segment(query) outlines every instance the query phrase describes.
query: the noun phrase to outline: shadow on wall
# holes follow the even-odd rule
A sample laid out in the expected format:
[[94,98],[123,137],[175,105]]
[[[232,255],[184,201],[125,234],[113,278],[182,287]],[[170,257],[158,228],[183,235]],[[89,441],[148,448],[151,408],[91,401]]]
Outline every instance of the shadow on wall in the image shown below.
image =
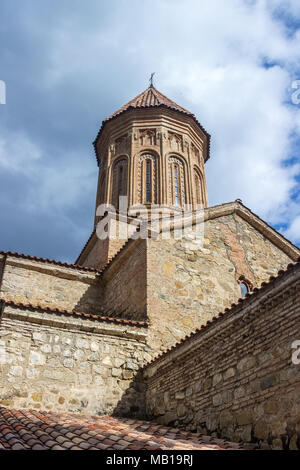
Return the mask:
[[123,417],[139,419],[146,419],[146,385],[144,382],[142,370],[139,370],[131,382],[114,409],[112,415],[118,417]]
[[74,310],[80,312],[92,314],[105,315],[102,309],[104,294],[104,287],[99,276],[98,277],[96,283],[93,285],[89,286],[78,302],[74,306]]
[[[119,295],[118,291],[108,292],[110,287],[105,285],[105,284],[100,278],[95,285],[90,286],[74,306],[74,311],[110,317],[135,321],[141,321],[143,322],[148,320],[147,315],[146,308],[145,306],[143,311],[139,311],[133,308],[134,301],[146,305],[146,291],[137,289],[134,292],[129,285],[126,296],[123,292]],[[112,301],[113,294],[115,297],[115,302]],[[106,299],[109,295],[110,299]]]

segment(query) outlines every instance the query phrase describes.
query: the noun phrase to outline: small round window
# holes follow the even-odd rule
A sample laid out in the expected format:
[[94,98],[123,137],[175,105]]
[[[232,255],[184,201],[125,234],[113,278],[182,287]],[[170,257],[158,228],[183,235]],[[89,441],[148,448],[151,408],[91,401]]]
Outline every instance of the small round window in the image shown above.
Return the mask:
[[249,291],[249,286],[244,282],[240,282],[240,288],[242,297],[245,297],[246,295]]

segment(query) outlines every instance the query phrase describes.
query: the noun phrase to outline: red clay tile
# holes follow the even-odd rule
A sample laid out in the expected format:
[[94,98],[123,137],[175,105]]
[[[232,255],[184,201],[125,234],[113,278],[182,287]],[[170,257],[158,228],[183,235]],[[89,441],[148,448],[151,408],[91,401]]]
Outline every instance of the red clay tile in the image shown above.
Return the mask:
[[202,449],[219,450],[247,448],[240,445],[218,439],[182,431],[148,422],[103,416],[88,416],[77,414],[48,412],[44,411],[24,410],[19,411],[0,407],[0,449],[25,449],[40,450],[44,449],[59,450],[83,450],[87,449],[96,450],[138,450],[142,449],[155,450],[161,449],[168,450],[172,449],[177,450]]

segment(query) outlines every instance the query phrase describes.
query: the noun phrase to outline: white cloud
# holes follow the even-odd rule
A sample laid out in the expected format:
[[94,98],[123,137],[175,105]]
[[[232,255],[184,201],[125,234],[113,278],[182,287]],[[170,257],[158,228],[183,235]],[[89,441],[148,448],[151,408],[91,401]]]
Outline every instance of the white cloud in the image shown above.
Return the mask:
[[63,211],[70,207],[80,204],[82,197],[88,193],[92,197],[96,187],[94,166],[92,162],[86,159],[83,166],[83,159],[82,155],[71,151],[67,154],[61,154],[54,161],[46,150],[39,147],[24,133],[14,132],[6,132],[6,138],[0,136],[0,170],[20,175],[30,182],[29,189],[23,189],[24,191],[22,202],[23,209],[30,211],[35,210],[38,206],[40,210],[45,211],[54,212],[58,210]]
[[35,163],[41,159],[41,150],[23,133],[9,132],[5,132],[5,137],[0,135],[0,168],[12,172],[18,172],[29,175],[32,170]]
[[288,230],[286,231],[285,232],[285,236],[289,238],[295,242],[296,243],[300,243],[300,215],[293,220]]
[[[291,137],[292,132],[300,133],[300,107],[293,106],[287,92],[295,78],[300,78],[300,29],[292,34],[278,14],[280,9],[300,21],[300,0],[162,0],[130,1],[111,2],[111,12],[105,24],[98,25],[96,18],[101,18],[103,2],[90,2],[90,22],[82,21],[77,7],[47,30],[49,47],[47,66],[43,69],[41,85],[55,93],[55,86],[76,82],[80,100],[84,100],[87,91],[98,100],[107,100],[106,87],[114,100],[129,99],[142,90],[136,88],[140,79],[146,87],[148,75],[156,70],[156,87],[171,98],[192,111],[212,135],[212,156],[207,165],[207,173],[210,204],[214,204],[241,198],[245,204],[272,223],[289,226],[286,233],[295,241],[300,214],[300,207],[294,194],[300,191],[296,176],[300,173],[299,163],[286,166],[286,160],[294,155]],[[62,163],[57,167],[47,165],[43,152],[27,141],[10,151],[6,140],[0,140],[0,164],[22,172],[22,153],[30,154],[31,167],[39,168],[41,158],[44,163],[42,181],[37,192],[40,204],[45,205],[51,200],[58,207],[63,185],[66,205],[80,203],[80,194],[92,182],[91,194],[96,191],[94,179],[90,176],[92,169],[84,158],[80,159],[75,149],[70,150],[70,156],[62,156]],[[45,26],[38,18],[31,27],[41,31]],[[274,66],[263,67],[264,61]],[[65,165],[73,160],[74,165]]]

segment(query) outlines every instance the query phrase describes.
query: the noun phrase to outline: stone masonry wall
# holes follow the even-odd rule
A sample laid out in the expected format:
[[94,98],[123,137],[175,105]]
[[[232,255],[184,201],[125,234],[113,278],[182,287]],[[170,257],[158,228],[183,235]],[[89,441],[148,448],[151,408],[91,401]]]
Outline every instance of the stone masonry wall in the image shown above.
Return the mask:
[[101,321],[93,321],[79,317],[67,316],[29,309],[23,309],[6,305],[0,325],[0,404],[13,408],[33,408],[61,412],[65,411],[92,414],[127,414],[143,416],[145,403],[143,385],[139,383],[137,375],[142,364],[150,359],[145,342],[146,328]]
[[193,234],[187,236],[180,240],[148,240],[147,267],[148,284],[147,299],[147,308],[150,321],[154,326],[149,330],[149,343],[156,350],[162,350],[172,345],[194,329],[200,326],[241,297],[240,287],[238,281],[239,277],[243,276],[256,287],[290,263],[291,259],[282,251],[238,215],[228,215],[205,221],[204,227],[204,243]]
[[71,268],[9,256],[7,259],[1,286],[0,287],[0,297],[19,303],[38,305],[55,308],[80,311],[92,313],[98,313],[103,302],[103,297],[102,288],[95,272],[83,271]]
[[100,240],[94,235],[93,245],[89,249],[89,251],[86,255],[85,253],[79,257],[79,264],[86,266],[96,267],[94,268],[100,269],[106,265],[108,261],[108,255],[110,239]]
[[258,293],[232,309],[144,369],[144,374],[147,384],[147,407],[148,417],[160,422],[189,430],[242,442],[256,442],[264,449],[300,449],[300,365],[293,364],[292,357],[293,352],[292,343],[296,340],[300,340],[300,264],[295,268]]
[[[101,269],[106,266],[108,262],[112,259],[136,230],[136,226],[132,222],[130,223],[125,221],[112,219],[110,222],[109,229],[106,228],[105,232],[109,231],[110,237],[102,240],[98,237],[97,233],[101,234],[101,228],[98,226],[96,232],[92,235],[91,239],[83,250],[78,259],[78,264],[85,266],[94,267],[97,269]],[[102,221],[99,222],[101,225]]]
[[3,256],[1,257],[0,258],[0,284],[1,286],[1,282],[3,274],[4,263],[5,257]]
[[104,300],[104,309],[109,315],[129,319],[145,321],[147,317],[147,313],[146,309],[147,303],[147,240],[138,239],[136,242],[130,242],[130,244],[120,257],[120,259],[116,259],[110,267],[105,272],[102,277],[102,281],[104,284],[105,295]]

